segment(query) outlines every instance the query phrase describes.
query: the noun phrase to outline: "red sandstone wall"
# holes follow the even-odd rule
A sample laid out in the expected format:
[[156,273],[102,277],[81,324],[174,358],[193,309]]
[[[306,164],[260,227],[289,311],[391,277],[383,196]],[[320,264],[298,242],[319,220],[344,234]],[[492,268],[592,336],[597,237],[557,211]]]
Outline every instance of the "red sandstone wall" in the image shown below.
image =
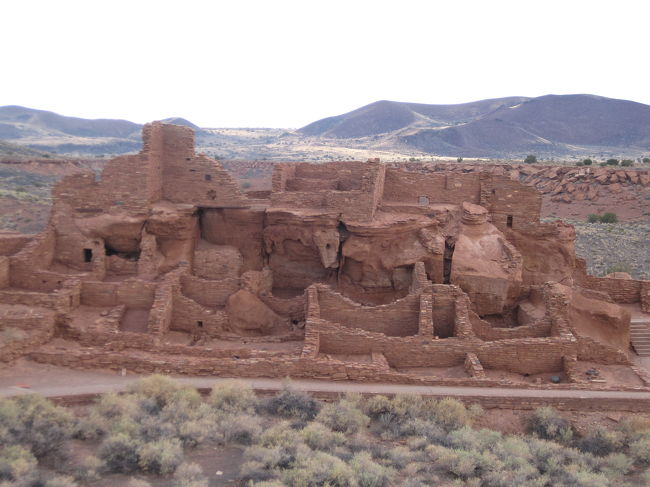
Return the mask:
[[28,243],[33,237],[32,235],[16,234],[0,234],[0,256],[8,256],[12,255],[16,253]]
[[533,187],[526,186],[517,181],[501,176],[492,176],[491,181],[491,190],[487,195],[487,201],[483,202],[492,215],[492,222],[499,230],[504,231],[508,228],[507,223],[507,217],[512,215],[512,228],[516,230],[522,227],[522,225],[537,224],[540,219],[542,198],[540,193]]
[[265,215],[262,210],[237,209],[205,209],[200,219],[201,237],[211,243],[219,245],[230,245],[238,248],[243,258],[243,264],[241,272],[245,272],[249,270],[261,270],[263,266],[263,234]]
[[10,262],[8,257],[4,256],[0,256],[0,289],[8,287],[10,283],[10,274],[9,276],[10,268]]
[[643,281],[635,280],[606,278],[604,277],[598,277],[587,275],[583,284],[586,288],[604,292],[610,296],[615,303],[635,303],[640,302],[642,285]]
[[81,303],[84,305],[98,307],[109,307],[121,305],[125,305],[130,308],[144,308],[148,309],[152,306],[156,287],[156,283],[133,279],[117,282],[83,281],[81,289]]
[[412,173],[390,168],[386,170],[382,204],[404,203],[418,205],[418,198],[425,195],[431,203],[440,203],[461,204],[464,200],[478,205],[480,201],[480,183],[478,174],[428,174]]
[[418,334],[419,329],[420,299],[418,294],[411,294],[406,297],[389,304],[371,307],[358,304],[324,286],[318,286],[318,299],[320,307],[320,315],[322,319],[350,327],[378,333],[383,333],[388,336],[410,336]]
[[204,279],[188,274],[181,275],[181,290],[182,294],[202,305],[208,307],[216,307],[225,306],[227,298],[232,294],[238,291],[240,287],[240,280],[236,278],[232,278],[220,280],[210,280]]

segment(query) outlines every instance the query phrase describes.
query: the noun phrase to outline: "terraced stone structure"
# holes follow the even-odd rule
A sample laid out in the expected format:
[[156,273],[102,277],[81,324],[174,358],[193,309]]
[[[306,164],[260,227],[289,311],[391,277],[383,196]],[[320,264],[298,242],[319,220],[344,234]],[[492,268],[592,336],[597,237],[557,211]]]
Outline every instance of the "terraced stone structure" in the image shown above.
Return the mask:
[[56,186],[48,229],[33,238],[8,234],[0,236],[0,320],[3,328],[24,331],[0,344],[0,361],[27,355],[35,360],[74,367],[99,367],[137,371],[211,375],[322,378],[393,382],[554,387],[645,387],[648,376],[630,360],[630,313],[615,303],[642,303],[648,312],[650,283],[587,277],[583,262],[575,258],[573,228],[560,222],[540,224],[540,193],[509,178],[485,172],[419,174],[370,162],[284,163],[275,165],[271,194],[244,194],[217,161],[195,153],[192,129],[155,122],[145,126],[143,152],[110,160],[99,179],[91,172],[66,177]]

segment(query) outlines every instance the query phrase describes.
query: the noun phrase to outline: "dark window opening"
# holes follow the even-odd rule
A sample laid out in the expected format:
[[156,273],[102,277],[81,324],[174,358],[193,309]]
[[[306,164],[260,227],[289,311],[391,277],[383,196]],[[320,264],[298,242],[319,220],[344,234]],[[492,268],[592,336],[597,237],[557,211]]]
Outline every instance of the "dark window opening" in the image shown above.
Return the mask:
[[105,256],[112,256],[114,255],[127,260],[134,261],[138,261],[140,256],[140,250],[134,251],[120,251],[112,248],[109,244],[105,243]]
[[508,215],[507,218],[507,226],[508,228],[512,228],[513,224],[513,217],[512,215]]
[[294,319],[291,320],[291,321],[293,325],[297,325],[299,322],[298,320]]
[[452,263],[455,246],[455,241],[453,237],[447,237],[445,240],[445,248],[443,256],[443,284],[450,284],[450,280],[452,268]]
[[217,194],[215,190],[211,190],[207,192],[207,197],[212,200],[215,200],[217,196]]
[[92,254],[92,249],[87,248],[83,249],[84,261],[84,262],[88,263],[92,262],[93,252]]
[[203,326],[203,321],[197,321],[197,327],[202,328]]
[[207,181],[211,181],[212,179],[212,175],[208,174],[206,174],[205,173],[204,178]]

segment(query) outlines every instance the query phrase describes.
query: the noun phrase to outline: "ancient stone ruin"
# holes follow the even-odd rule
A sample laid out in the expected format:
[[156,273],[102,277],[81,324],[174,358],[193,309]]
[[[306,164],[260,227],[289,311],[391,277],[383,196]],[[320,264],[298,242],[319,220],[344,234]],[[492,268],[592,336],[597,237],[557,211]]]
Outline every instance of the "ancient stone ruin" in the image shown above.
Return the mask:
[[537,190],[504,176],[483,172],[436,172],[421,174],[386,166],[379,162],[279,163],[274,167],[272,192],[243,193],[217,161],[194,152],[194,135],[189,128],[155,122],[145,126],[143,152],[110,160],[100,177],[89,171],[64,178],[55,188],[48,228],[36,237],[11,234],[0,235],[0,324],[23,331],[18,338],[0,344],[0,360],[8,361],[25,354],[34,360],[60,365],[208,375],[322,378],[432,384],[549,386],[550,375],[564,387],[644,387],[650,380],[630,359],[630,311],[617,305],[634,303],[650,313],[650,282],[588,276],[573,249],[574,228],[561,222],[539,223],[541,199]]

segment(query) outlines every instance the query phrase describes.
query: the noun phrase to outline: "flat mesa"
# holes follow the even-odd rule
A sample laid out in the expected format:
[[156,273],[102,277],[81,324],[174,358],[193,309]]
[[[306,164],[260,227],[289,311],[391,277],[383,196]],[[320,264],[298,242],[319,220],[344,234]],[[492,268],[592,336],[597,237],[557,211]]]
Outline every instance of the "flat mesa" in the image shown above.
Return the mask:
[[111,369],[122,372],[254,377],[285,377],[428,385],[643,390],[650,382],[644,368],[633,366],[634,355],[649,355],[650,282],[619,275],[602,278],[587,275],[584,261],[575,256],[573,227],[562,222],[540,223],[541,195],[536,189],[493,171],[418,171],[413,165],[383,164],[378,160],[322,163],[276,163],[270,192],[243,193],[217,160],[195,153],[192,128],[154,122],[143,127],[143,151],[109,160],[99,180],[90,170],[64,177],[53,190],[53,206],[46,229],[38,235],[0,234],[0,361],[10,361],[25,355],[39,362],[75,368]]

